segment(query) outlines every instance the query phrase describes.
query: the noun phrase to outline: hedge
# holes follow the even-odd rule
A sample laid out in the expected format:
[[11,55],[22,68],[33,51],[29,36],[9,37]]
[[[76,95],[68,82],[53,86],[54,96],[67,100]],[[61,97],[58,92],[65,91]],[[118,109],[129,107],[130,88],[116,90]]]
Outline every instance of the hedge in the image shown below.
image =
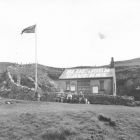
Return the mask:
[[55,100],[57,97],[58,93],[56,92],[46,92],[48,93],[44,93],[43,96],[41,96],[40,100],[43,101],[47,101],[51,102],[55,101]]
[[86,95],[86,97],[91,104],[98,104],[113,105],[120,105],[133,106],[135,105],[135,101],[133,97],[127,96],[120,96],[106,95],[102,94],[92,95],[88,94],[90,95]]

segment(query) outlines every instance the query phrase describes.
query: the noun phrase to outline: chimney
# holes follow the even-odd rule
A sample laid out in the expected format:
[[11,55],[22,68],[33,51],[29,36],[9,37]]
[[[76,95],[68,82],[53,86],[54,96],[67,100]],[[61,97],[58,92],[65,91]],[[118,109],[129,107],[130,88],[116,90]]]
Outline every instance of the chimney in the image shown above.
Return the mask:
[[112,56],[111,59],[110,68],[114,68],[115,67],[114,58]]

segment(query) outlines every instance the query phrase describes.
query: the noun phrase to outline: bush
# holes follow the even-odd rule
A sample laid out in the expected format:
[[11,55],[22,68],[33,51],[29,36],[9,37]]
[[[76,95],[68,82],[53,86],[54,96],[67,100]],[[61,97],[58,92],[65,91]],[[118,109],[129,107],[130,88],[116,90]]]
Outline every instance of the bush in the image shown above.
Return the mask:
[[48,93],[44,93],[40,100],[43,101],[49,101],[50,102],[55,101],[56,98],[58,93],[56,92],[46,92]]
[[99,114],[98,119],[101,121],[109,123],[107,124],[113,127],[116,126],[116,122],[111,119],[111,118],[106,116],[102,114]]
[[103,104],[107,105],[105,104],[110,105],[123,105],[130,106],[134,106],[135,103],[134,98],[127,96],[119,96],[107,95],[100,94],[96,95],[87,95],[87,98],[91,104]]
[[6,98],[8,98],[10,93],[10,91],[5,91],[7,90],[3,91],[0,91],[0,96]]
[[140,106],[140,101],[135,101],[135,105],[138,106]]
[[44,132],[46,133],[41,134],[41,138],[44,140],[65,140],[68,138],[66,137],[72,136],[77,134],[75,129],[70,127],[62,127],[58,128],[51,128],[46,131],[48,132]]

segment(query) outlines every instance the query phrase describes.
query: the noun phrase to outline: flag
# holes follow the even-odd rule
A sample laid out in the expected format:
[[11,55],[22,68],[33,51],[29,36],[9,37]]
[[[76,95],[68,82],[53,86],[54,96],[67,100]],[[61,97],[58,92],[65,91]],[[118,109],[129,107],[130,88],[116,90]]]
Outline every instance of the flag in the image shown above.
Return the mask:
[[31,25],[33,26],[30,26],[22,30],[21,34],[26,33],[35,33],[35,31],[36,25]]

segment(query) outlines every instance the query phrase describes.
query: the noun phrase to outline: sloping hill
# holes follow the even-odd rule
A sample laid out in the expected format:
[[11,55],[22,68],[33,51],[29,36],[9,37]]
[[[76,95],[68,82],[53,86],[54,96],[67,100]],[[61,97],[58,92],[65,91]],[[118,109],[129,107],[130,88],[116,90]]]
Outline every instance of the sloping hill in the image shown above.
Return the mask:
[[[14,68],[22,69],[22,73],[26,75],[30,75],[34,76],[35,74],[35,64],[17,65],[19,64],[7,62],[0,62],[0,73],[2,73],[6,71],[7,69],[7,67],[12,66]],[[58,78],[64,69],[65,68],[57,68],[46,66],[39,64],[38,65],[38,73],[39,71],[41,75],[42,72],[42,74],[46,73],[45,74],[47,73],[49,77],[51,77],[53,79],[58,79]]]
[[136,58],[134,59],[122,61],[119,61],[115,62],[116,75],[117,83],[117,94],[122,95],[134,96],[136,100],[140,100],[140,58]]
[[[0,63],[0,68],[2,69],[1,73],[0,84],[0,94],[4,94],[4,97],[9,97],[20,99],[31,99],[30,95],[28,94],[27,93],[27,89],[30,88],[31,90],[34,89],[35,85],[35,64],[21,65],[10,63],[4,65],[4,63]],[[41,94],[48,94],[48,92],[54,92],[58,91],[58,87],[56,83],[55,82],[59,77],[63,70],[64,69],[58,68],[49,67],[38,64],[38,84],[39,88],[38,89]],[[29,97],[24,98],[23,95],[27,96]],[[6,91],[5,95],[3,92],[3,91]],[[27,87],[28,88],[23,88],[23,87]],[[20,83],[19,83],[19,79],[20,79]],[[20,94],[20,95],[17,94],[21,93]],[[19,85],[18,87],[18,83]],[[8,90],[8,94],[7,92]],[[35,92],[31,92],[33,93]],[[33,94],[32,95],[33,98]],[[9,80],[10,79],[12,80]]]
[[5,72],[8,66],[15,66],[16,64],[15,63],[5,62],[0,62],[0,73],[1,73]]
[[115,64],[116,67],[119,67],[124,66],[122,67],[127,66],[140,66],[140,58],[137,58],[128,60],[120,61],[116,61]]
[[[37,68],[38,74],[38,82],[39,86],[45,90],[44,88],[46,87],[48,90],[52,90],[47,88],[52,88],[52,89],[56,87],[55,84],[55,80],[57,80],[62,72],[64,70],[60,68],[56,68],[45,66],[38,64],[38,70]],[[28,78],[32,78],[35,82],[35,64],[29,64],[27,65],[20,65],[12,66],[8,67],[8,71],[14,76],[12,77],[17,77],[15,76],[20,75],[22,84],[25,84],[23,85],[28,86],[29,83],[28,83],[26,79]]]
[[[116,73],[117,83],[117,94],[120,95],[126,95],[135,96],[136,101],[137,100],[140,100],[140,58],[136,58],[134,59],[122,61],[116,61],[115,64]],[[25,86],[32,87],[34,87],[34,84],[30,83],[33,81],[31,79],[35,80],[35,64],[19,65],[18,65],[14,63],[5,62],[1,62],[0,65],[0,74],[1,72],[0,85],[5,79],[5,75],[3,74],[7,69],[8,67],[8,71],[12,74],[14,80],[16,81],[17,79],[17,75],[20,75],[21,77],[21,84]],[[64,70],[64,68],[58,68],[50,67],[38,64],[38,83],[41,89],[45,91],[53,91],[57,90],[56,88],[55,81],[58,80],[59,77]],[[77,68],[87,68],[92,67],[92,66],[80,66]],[[72,68],[76,68],[78,67],[74,67]]]
[[[50,78],[54,80],[54,79],[58,79],[64,69],[62,68],[57,68],[45,66],[38,64],[38,69],[37,67],[38,73],[38,77],[41,81],[40,77],[44,76],[48,76],[48,78]],[[15,70],[15,74],[19,73],[20,75],[29,76],[34,78],[35,76],[35,64],[30,64],[26,65],[18,65],[10,67],[14,70],[12,72],[14,73]]]

